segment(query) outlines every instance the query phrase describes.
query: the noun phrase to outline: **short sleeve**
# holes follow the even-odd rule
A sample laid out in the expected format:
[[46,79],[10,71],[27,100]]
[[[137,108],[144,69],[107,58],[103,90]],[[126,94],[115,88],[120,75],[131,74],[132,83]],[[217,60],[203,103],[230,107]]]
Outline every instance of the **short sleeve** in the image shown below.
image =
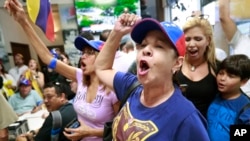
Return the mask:
[[237,30],[234,35],[230,42],[230,46],[231,44],[234,49],[235,47],[238,43],[240,39],[241,35],[242,36],[241,32],[237,29]]
[[128,89],[133,83],[133,82],[137,81],[137,77],[134,75],[130,73],[117,72],[116,74],[113,82],[114,90],[119,100],[121,100],[125,93]]

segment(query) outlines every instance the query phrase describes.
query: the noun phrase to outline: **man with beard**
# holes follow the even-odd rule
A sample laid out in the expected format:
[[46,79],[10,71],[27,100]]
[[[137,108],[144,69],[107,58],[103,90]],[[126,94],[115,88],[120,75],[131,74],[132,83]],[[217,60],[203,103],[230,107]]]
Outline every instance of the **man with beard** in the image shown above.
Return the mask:
[[27,65],[24,64],[24,59],[22,54],[18,53],[14,56],[14,58],[15,66],[10,69],[8,73],[14,78],[15,82],[19,83],[18,82],[20,77],[23,73],[24,71],[28,69]]

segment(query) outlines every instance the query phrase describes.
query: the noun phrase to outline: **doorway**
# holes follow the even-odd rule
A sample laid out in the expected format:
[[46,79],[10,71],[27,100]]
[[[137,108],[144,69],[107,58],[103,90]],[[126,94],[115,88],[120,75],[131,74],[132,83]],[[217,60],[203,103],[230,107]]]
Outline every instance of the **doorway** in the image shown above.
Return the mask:
[[23,55],[24,63],[26,65],[28,65],[28,63],[31,58],[29,47],[29,46],[28,44],[24,44],[11,42],[10,43],[12,51],[12,56],[14,61],[14,58],[15,54],[19,53]]

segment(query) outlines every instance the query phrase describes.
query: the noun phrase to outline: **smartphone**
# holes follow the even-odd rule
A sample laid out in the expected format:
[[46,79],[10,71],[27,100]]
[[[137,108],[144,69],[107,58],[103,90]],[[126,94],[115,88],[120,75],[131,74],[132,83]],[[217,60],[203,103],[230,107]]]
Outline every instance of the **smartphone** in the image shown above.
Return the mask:
[[65,128],[78,128],[80,125],[79,121],[75,118],[65,126],[67,127]]

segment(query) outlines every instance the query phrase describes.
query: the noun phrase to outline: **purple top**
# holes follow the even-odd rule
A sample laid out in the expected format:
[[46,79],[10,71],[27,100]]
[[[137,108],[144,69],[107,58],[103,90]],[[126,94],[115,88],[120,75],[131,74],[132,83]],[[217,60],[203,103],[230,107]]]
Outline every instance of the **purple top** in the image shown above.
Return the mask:
[[[93,128],[101,129],[104,127],[104,123],[108,121],[111,121],[114,117],[113,104],[115,104],[118,100],[114,92],[110,92],[108,95],[102,85],[99,86],[97,91],[96,98],[90,103],[86,102],[87,92],[88,87],[82,84],[83,77],[83,73],[81,69],[77,69],[76,77],[77,79],[78,87],[76,95],[73,102],[74,108],[77,114],[78,118],[78,120],[84,121],[85,124]],[[82,141],[102,141],[103,139],[99,137],[87,137],[81,140]]]

